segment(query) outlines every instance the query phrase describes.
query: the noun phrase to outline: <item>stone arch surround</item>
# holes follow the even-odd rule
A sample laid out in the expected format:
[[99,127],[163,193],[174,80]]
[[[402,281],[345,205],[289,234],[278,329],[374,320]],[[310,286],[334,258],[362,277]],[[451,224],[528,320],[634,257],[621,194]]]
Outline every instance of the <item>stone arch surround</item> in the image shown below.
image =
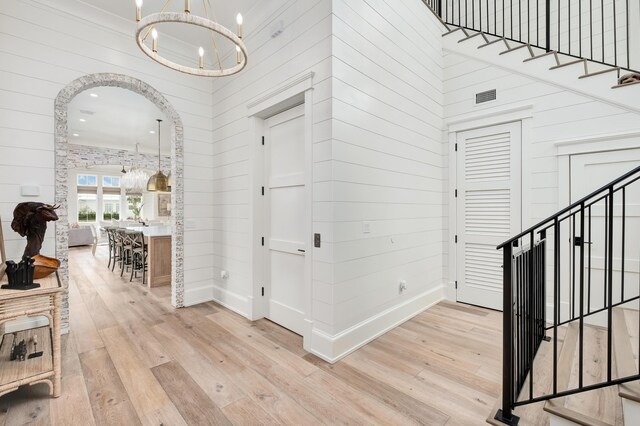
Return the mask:
[[[55,203],[61,206],[58,211],[59,218],[55,226],[55,240],[56,256],[61,262],[59,272],[63,287],[67,288],[69,280],[68,257],[68,241],[69,225],[67,197],[68,193],[68,178],[69,168],[79,160],[77,148],[68,143],[68,106],[75,96],[84,91],[97,87],[117,87],[132,91],[146,98],[157,106],[165,115],[171,127],[171,158],[172,188],[172,283],[171,302],[174,307],[184,307],[184,190],[183,125],[179,114],[161,93],[143,81],[126,75],[110,73],[99,73],[83,76],[73,81],[60,91],[55,100],[54,111],[55,121]],[[66,290],[62,299],[62,308],[61,323],[63,331],[69,331],[69,309],[68,294]]]

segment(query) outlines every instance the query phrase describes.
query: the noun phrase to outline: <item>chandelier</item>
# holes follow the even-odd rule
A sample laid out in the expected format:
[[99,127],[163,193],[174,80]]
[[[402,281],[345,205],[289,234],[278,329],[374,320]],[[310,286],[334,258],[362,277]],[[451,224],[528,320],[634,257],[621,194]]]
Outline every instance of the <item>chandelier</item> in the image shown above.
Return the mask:
[[[206,17],[196,16],[191,14],[190,0],[184,0],[184,12],[165,12],[173,0],[167,0],[160,12],[142,17],[142,0],[136,0],[136,20],[138,24],[136,34],[136,43],[143,52],[152,59],[165,66],[184,73],[206,77],[221,77],[236,74],[246,67],[248,55],[246,47],[242,39],[242,29],[243,19],[241,14],[237,15],[237,34],[216,22],[210,19],[210,0],[202,0],[202,2]],[[197,57],[194,52],[194,64],[198,66],[183,65],[172,61],[158,54],[159,46],[159,34],[155,26],[163,23],[179,23],[191,25],[207,29],[211,34],[211,39],[216,58],[217,68],[213,67],[207,68],[205,64],[205,51],[203,47],[199,47]],[[234,66],[224,67],[216,41],[215,32],[233,43],[236,51],[236,60]],[[148,42],[149,35],[151,35],[151,48]]]
[[141,194],[146,187],[149,176],[145,171],[137,167],[132,167],[129,171],[125,173],[121,180],[121,183],[127,193]]
[[[122,186],[128,194],[142,194],[146,187],[149,176],[145,171],[136,166],[132,166],[128,172],[124,169],[124,164],[121,172],[124,175],[121,179],[121,184]],[[137,155],[139,152],[139,143],[135,143],[135,151]]]

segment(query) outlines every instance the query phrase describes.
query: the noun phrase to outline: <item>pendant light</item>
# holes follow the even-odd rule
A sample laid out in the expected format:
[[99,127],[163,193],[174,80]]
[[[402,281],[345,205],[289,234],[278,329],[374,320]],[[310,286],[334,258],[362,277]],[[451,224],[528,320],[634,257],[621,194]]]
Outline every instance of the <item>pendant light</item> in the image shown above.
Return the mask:
[[160,166],[161,161],[160,150],[160,124],[162,121],[161,119],[157,119],[158,125],[158,170],[156,174],[152,175],[149,179],[147,183],[147,191],[152,192],[167,192],[167,178],[162,172]]

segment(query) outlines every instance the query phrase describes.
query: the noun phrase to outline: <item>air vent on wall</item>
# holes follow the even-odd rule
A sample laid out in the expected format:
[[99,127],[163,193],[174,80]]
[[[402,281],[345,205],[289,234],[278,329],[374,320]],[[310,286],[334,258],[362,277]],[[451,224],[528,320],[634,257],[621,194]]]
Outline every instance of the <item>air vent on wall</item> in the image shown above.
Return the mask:
[[95,113],[95,112],[88,110],[81,109],[80,112],[81,113],[87,115],[94,115]]
[[482,92],[476,94],[475,99],[475,104],[479,104],[496,100],[497,96],[496,89],[491,90]]

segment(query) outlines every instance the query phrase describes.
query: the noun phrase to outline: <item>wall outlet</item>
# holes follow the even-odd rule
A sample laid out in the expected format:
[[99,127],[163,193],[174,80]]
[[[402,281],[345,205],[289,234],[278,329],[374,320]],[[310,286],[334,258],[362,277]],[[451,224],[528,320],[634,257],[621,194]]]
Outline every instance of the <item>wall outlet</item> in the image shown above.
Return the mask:
[[229,275],[228,271],[224,270],[223,269],[220,273],[220,277],[223,279],[228,279]]
[[399,285],[399,292],[400,294],[404,293],[407,289],[407,282],[404,280],[400,280]]

